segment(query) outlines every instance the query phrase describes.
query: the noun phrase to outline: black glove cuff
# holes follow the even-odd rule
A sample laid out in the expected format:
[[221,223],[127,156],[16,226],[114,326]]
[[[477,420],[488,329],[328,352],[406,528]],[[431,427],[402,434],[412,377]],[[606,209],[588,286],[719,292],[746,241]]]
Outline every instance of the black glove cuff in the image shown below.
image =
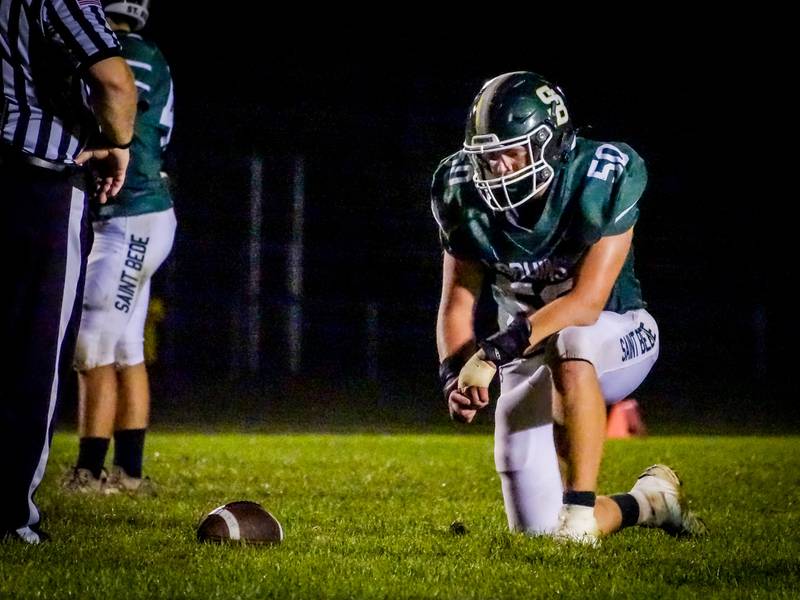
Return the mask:
[[532,331],[529,319],[524,313],[519,313],[505,330],[496,333],[479,343],[479,347],[484,351],[488,360],[500,367],[522,356],[529,345],[529,341]]

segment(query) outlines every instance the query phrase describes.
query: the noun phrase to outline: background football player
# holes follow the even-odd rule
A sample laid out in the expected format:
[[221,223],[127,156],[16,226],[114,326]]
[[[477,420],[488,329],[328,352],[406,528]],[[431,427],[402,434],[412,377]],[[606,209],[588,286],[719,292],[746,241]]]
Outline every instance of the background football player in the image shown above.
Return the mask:
[[[632,239],[647,176],[643,160],[627,144],[598,142],[577,137],[563,93],[554,85],[532,72],[505,73],[485,83],[470,109],[463,148],[440,163],[432,183],[432,208],[444,250],[443,286],[436,330],[441,380],[452,418],[468,422],[489,403],[488,387],[499,366],[501,391],[496,408],[495,460],[500,479],[510,528],[595,544],[600,536],[634,523],[661,527],[680,533],[699,533],[703,526],[682,504],[680,482],[670,468],[658,464],[645,471],[629,494],[597,498],[596,488],[604,441],[606,406],[624,398],[641,384],[658,357],[660,337],[656,322],[646,309],[634,270]],[[493,293],[499,308],[500,332],[475,344],[474,311],[484,279],[491,276]],[[556,448],[564,461],[563,483]]]
[[[173,124],[173,85],[168,65],[158,47],[135,32],[145,26],[149,14],[149,0],[103,1],[108,21],[122,44],[122,53],[134,73],[139,98],[127,181],[121,192],[104,205],[95,207],[93,215],[94,241],[88,263],[82,318],[74,364],[79,373],[79,456],[66,486],[72,490],[113,492],[117,491],[142,492],[153,490],[148,480],[142,478],[142,462],[145,434],[149,421],[150,393],[144,358],[144,328],[150,293],[150,279],[171,251],[176,227],[173,203],[162,169],[164,152],[170,140]],[[112,432],[115,440],[114,465],[106,481],[103,467]]]

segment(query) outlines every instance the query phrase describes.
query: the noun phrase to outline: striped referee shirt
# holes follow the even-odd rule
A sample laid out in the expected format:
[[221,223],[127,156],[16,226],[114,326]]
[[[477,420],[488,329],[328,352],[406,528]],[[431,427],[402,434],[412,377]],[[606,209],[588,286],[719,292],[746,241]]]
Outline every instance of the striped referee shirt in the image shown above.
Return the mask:
[[0,124],[3,145],[52,162],[72,164],[97,126],[87,101],[88,91],[80,77],[89,67],[103,59],[122,54],[119,42],[107,24],[100,0],[0,0],[0,55],[3,79],[3,94]]

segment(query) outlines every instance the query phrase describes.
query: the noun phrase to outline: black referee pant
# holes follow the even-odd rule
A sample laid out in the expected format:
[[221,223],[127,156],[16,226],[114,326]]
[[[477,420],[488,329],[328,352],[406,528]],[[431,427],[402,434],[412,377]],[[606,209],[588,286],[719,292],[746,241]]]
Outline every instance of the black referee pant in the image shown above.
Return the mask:
[[30,527],[37,528],[41,517],[33,497],[43,478],[50,448],[53,418],[63,382],[72,381],[69,377],[82,304],[83,275],[91,241],[86,212],[85,187],[75,172],[48,170],[0,157],[0,255],[6,266],[6,292],[1,294],[0,316],[6,356],[0,368],[0,457],[2,461],[0,501],[0,533],[15,531],[29,535]]

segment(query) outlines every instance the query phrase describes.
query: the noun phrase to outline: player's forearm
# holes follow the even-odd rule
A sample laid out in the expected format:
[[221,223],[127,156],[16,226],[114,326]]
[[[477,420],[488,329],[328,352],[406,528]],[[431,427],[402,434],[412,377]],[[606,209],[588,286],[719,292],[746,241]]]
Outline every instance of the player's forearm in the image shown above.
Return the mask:
[[531,343],[535,345],[555,333],[569,326],[587,326],[595,323],[603,310],[630,249],[633,233],[633,228],[621,234],[602,238],[588,251],[577,275],[575,285],[569,293],[549,303],[537,311],[531,319],[532,329]]
[[633,228],[621,234],[602,238],[591,247],[585,256],[576,276],[574,286],[569,293],[549,303],[535,313],[532,318],[532,344],[534,345],[551,335],[569,326],[587,326],[595,323],[604,309],[619,274],[630,250],[633,234]]
[[483,269],[478,262],[459,259],[445,252],[443,259],[443,274],[442,291],[437,321],[437,345],[440,361],[458,354],[463,355],[464,361],[475,348],[474,333],[474,314],[479,296],[483,279]]
[[441,306],[437,321],[437,347],[440,361],[456,354],[466,352],[467,354],[475,348],[473,313],[471,309],[455,309]]
[[90,100],[93,110],[102,134],[111,145],[121,146],[130,142],[132,138],[136,112],[137,94],[133,77],[130,69],[123,59],[118,57],[113,57],[101,61],[90,67],[88,75],[89,85],[91,89]]
[[532,334],[530,338],[531,346],[535,346],[551,335],[569,326],[585,326],[595,324],[604,306],[600,302],[591,300],[572,294],[568,294],[552,301],[537,311],[530,317],[532,329]]
[[462,369],[477,348],[474,333],[473,315],[474,311],[474,303],[448,304],[443,297],[437,321],[437,345],[439,356],[439,376],[445,398],[449,397],[457,382]]
[[465,367],[470,373],[465,380],[487,383],[495,373],[482,369],[486,360],[496,367],[501,366],[522,357],[535,346],[554,333],[572,325],[590,325],[596,321],[602,307],[596,308],[594,303],[571,294],[555,300],[532,315],[521,313],[515,315],[506,328],[479,342],[480,352],[475,355],[473,364],[468,363]]

